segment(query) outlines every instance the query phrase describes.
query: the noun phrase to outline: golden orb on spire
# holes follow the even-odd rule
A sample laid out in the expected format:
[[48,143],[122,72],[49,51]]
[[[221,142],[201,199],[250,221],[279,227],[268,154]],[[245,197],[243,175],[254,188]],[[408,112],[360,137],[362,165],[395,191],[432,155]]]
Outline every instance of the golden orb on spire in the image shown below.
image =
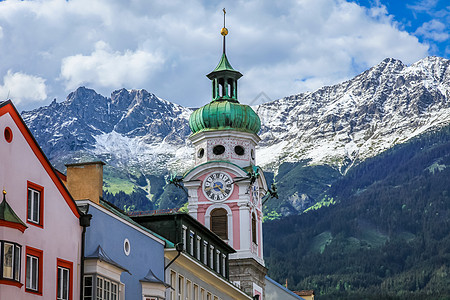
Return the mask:
[[221,29],[221,34],[222,36],[226,36],[228,33],[228,29],[224,27]]
[[7,193],[5,189],[3,189],[3,194],[6,195]]

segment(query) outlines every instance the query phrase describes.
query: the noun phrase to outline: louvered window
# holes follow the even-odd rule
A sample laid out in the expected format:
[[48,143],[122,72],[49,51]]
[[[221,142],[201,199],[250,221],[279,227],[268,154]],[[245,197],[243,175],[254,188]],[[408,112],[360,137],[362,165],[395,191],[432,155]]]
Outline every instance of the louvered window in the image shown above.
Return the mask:
[[228,231],[227,216],[227,212],[226,210],[222,208],[217,208],[219,209],[214,209],[211,213],[211,231],[218,235],[221,239],[226,240],[228,239]]

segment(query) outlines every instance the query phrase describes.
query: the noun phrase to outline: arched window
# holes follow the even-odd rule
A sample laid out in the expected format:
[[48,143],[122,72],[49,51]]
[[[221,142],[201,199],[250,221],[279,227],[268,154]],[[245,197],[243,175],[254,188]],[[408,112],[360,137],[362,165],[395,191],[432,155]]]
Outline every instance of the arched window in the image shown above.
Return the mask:
[[211,231],[218,235],[221,239],[226,240],[228,239],[228,229],[227,216],[227,212],[225,209],[221,208],[217,208],[211,211],[211,223],[210,221],[211,226]]
[[256,221],[256,217],[254,213],[252,213],[252,239],[253,243],[257,244],[257,231],[256,227],[257,225]]

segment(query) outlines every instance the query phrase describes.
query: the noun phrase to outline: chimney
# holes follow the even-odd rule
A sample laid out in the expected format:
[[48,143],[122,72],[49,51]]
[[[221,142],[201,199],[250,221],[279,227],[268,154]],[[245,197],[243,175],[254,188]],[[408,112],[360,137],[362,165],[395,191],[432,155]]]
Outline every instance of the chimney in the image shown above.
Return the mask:
[[67,169],[67,183],[66,185],[74,200],[85,200],[87,199],[98,204],[101,196],[102,198],[103,190],[103,167],[104,163],[100,161],[95,161],[97,162],[92,162],[69,164],[66,165]]

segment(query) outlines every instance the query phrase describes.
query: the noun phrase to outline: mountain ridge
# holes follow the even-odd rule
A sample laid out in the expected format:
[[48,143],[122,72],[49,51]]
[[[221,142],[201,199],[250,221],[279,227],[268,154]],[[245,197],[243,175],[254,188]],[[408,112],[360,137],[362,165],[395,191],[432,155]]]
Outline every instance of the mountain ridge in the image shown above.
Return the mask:
[[[257,149],[256,162],[266,171],[276,174],[283,163],[295,163],[306,160],[309,166],[326,165],[344,174],[353,166],[388,149],[397,144],[403,143],[420,134],[450,124],[450,60],[438,57],[427,57],[409,66],[404,65],[400,60],[388,58],[366,71],[345,82],[320,88],[316,91],[290,96],[253,107],[261,118],[262,128],[260,133],[261,141]],[[188,139],[190,132],[188,120],[193,110],[162,99],[144,90],[131,90],[121,89],[112,92],[110,97],[105,97],[90,89],[81,87],[69,94],[65,101],[58,103],[54,101],[49,105],[21,114],[49,158],[57,168],[63,170],[66,163],[98,159],[107,162],[106,180],[110,185],[116,175],[131,182],[128,190],[141,187],[136,184],[136,179],[143,175],[148,179],[150,175],[163,176],[169,171],[181,174],[193,166],[193,148]],[[321,195],[298,189],[285,197],[298,212],[320,200]],[[318,173],[326,186],[336,175],[328,169],[329,179]],[[149,186],[143,188],[150,191]]]

